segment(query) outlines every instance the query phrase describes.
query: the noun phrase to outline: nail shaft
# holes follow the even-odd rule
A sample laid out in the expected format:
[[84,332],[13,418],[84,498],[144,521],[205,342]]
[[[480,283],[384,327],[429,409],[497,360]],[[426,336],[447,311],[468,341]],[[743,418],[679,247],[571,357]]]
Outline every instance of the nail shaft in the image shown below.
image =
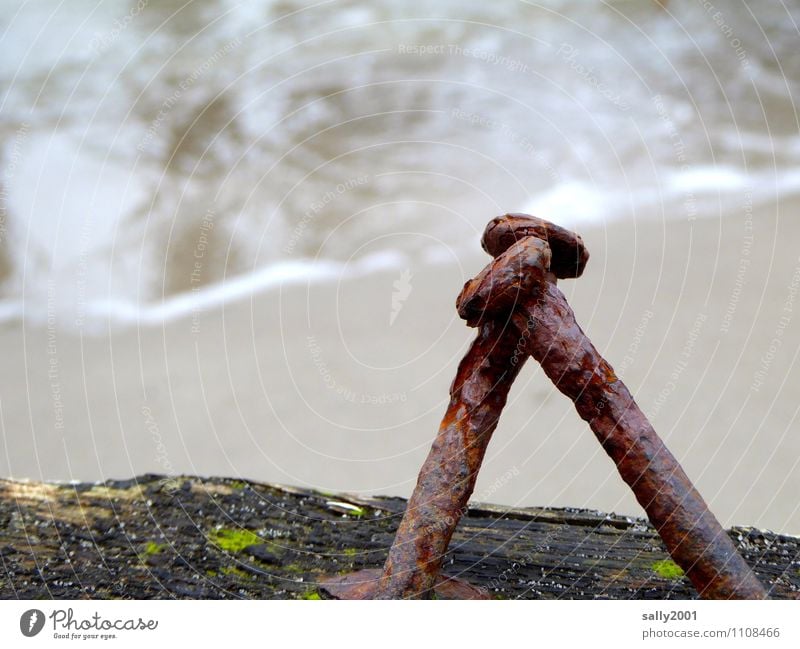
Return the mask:
[[528,237],[519,245],[515,245],[503,252],[475,278],[467,283],[456,301],[460,315],[467,304],[480,309],[478,328],[478,335],[459,367],[450,391],[451,400],[430,453],[420,472],[418,480],[385,565],[381,591],[388,598],[423,596],[429,594],[436,583],[447,547],[472,492],[491,435],[496,427],[510,388],[524,362],[512,363],[511,359],[518,355],[519,331],[509,321],[510,312],[522,303],[532,306],[551,258],[549,246],[545,242]]
[[461,363],[451,390],[451,400],[431,450],[420,472],[417,484],[397,533],[386,564],[382,585],[382,598],[427,597],[437,581],[443,559],[454,530],[469,500],[489,441],[507,397],[509,389],[521,366],[514,367],[507,363],[517,343],[518,335],[514,327],[497,321],[490,321],[482,326],[468,353]]
[[513,315],[521,331],[533,324],[536,333],[528,337],[530,352],[556,387],[573,401],[579,414],[589,425],[605,450],[615,463],[623,480],[629,485],[675,561],[685,572],[701,596],[708,599],[762,599],[767,597],[766,592],[672,454],[668,450],[636,403],[623,382],[616,377],[612,368],[600,355],[576,322],[573,312],[552,276],[542,297],[532,309],[521,308]]
[[[535,299],[544,269],[550,265],[550,250],[545,242],[526,237],[524,246],[514,246],[502,253],[474,279],[467,283],[456,301],[460,313],[464,304],[480,304],[484,313],[501,313],[502,317],[482,319],[478,327],[478,334],[459,366],[450,390],[450,401],[429,454],[419,473],[418,480],[399,527],[382,573],[367,571],[325,581],[325,589],[339,598],[404,599],[429,597],[442,586],[440,572],[443,559],[453,533],[466,508],[492,433],[496,427],[510,388],[524,362],[512,363],[511,359],[518,355],[519,332],[509,319],[510,313],[521,299]],[[479,591],[449,579],[446,588],[459,597],[476,597]]]

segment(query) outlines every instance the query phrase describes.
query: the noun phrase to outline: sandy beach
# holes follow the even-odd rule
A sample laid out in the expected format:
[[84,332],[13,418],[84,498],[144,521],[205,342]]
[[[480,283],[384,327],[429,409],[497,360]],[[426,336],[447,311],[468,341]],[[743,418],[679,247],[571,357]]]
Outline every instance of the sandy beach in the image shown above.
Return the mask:
[[[120,478],[149,472],[236,476],[334,491],[408,495],[445,409],[448,387],[472,333],[455,315],[454,300],[462,284],[488,261],[476,243],[474,256],[415,263],[403,280],[401,268],[335,281],[289,285],[157,326],[134,328],[111,324],[106,335],[81,335],[52,318],[44,327],[7,323],[1,335],[5,369],[0,376],[0,410],[4,450],[0,474],[10,477],[53,480]],[[797,401],[792,391],[799,384],[800,322],[797,298],[800,276],[798,200],[785,201],[721,219],[620,222],[581,231],[592,255],[584,278],[560,283],[585,331],[622,377],[723,524],[752,525],[787,533],[800,534],[800,438],[797,434]],[[531,361],[516,383],[481,472],[473,500],[503,504],[587,507],[633,515],[643,514],[585,424]]]

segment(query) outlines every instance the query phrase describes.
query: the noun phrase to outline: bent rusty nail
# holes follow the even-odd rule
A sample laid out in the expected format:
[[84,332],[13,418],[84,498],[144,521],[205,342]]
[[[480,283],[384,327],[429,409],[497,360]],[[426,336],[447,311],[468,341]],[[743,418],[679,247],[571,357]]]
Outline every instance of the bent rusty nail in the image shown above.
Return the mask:
[[[556,286],[556,278],[575,269],[582,270],[588,255],[581,252],[582,242],[574,235],[565,238],[563,230],[534,217],[516,214],[495,218],[486,228],[482,243],[486,251],[500,259],[506,250],[519,245],[519,240],[530,236],[549,240],[551,245],[575,249],[575,256],[565,255],[575,266],[552,266],[536,303],[524,302],[516,308],[512,317],[525,337],[527,349],[558,389],[572,400],[579,414],[589,425],[646,512],[673,559],[686,573],[701,597],[708,599],[765,599],[767,593],[676,460],[666,447],[625,386],[580,328],[563,294]],[[465,316],[483,307],[477,299],[474,305],[464,305]]]
[[475,599],[486,597],[481,591],[459,580],[439,576],[443,558],[457,524],[465,510],[489,441],[506,401],[509,390],[523,363],[510,363],[518,345],[519,333],[507,316],[515,307],[535,298],[551,260],[550,248],[540,239],[527,238],[518,246],[512,246],[501,254],[474,279],[466,283],[456,303],[460,312],[464,303],[481,304],[484,315],[501,314],[498,318],[485,317],[479,326],[478,334],[459,366],[450,390],[450,402],[398,529],[383,570],[365,570],[324,580],[321,585],[330,595],[342,599],[394,599],[427,598],[434,593],[444,598]]

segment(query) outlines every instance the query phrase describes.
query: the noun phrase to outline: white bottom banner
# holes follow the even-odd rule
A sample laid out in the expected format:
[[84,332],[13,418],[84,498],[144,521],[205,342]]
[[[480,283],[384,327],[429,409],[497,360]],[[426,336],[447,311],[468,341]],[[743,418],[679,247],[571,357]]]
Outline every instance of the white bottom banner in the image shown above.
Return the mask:
[[616,647],[684,645],[693,646],[800,647],[800,602],[700,602],[696,601],[642,602],[575,601],[417,602],[271,601],[59,601],[0,601],[0,632],[8,647],[58,646],[175,647],[178,642],[196,642],[202,647],[273,646],[278,643],[310,648],[321,642],[333,647],[429,647],[463,642],[463,647],[492,646],[500,641],[521,642],[526,646],[553,646],[568,641],[571,646],[611,646]]

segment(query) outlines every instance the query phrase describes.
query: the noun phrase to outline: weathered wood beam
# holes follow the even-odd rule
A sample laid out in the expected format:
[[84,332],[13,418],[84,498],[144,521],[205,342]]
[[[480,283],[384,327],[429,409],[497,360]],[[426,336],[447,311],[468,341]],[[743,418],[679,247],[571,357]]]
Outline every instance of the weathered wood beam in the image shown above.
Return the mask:
[[[367,498],[227,479],[147,475],[135,479],[94,484],[54,484],[0,480],[0,598],[319,598],[316,582],[321,576],[383,566],[406,502],[398,498]],[[444,573],[463,578],[499,598],[683,599],[696,597],[691,586],[669,558],[657,534],[646,521],[586,510],[513,508],[475,504],[459,524],[444,565]],[[800,593],[800,539],[748,528],[733,528],[730,537],[776,599]]]

